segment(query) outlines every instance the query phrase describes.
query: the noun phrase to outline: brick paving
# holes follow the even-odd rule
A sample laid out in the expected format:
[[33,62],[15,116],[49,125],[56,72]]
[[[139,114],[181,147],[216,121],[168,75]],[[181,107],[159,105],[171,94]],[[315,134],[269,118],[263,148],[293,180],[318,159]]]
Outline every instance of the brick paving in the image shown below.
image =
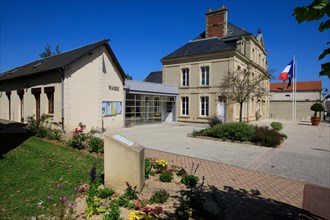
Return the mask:
[[293,180],[251,170],[205,160],[163,152],[149,149],[145,149],[145,158],[163,159],[167,160],[170,164],[181,166],[190,172],[193,163],[195,168],[199,164],[196,174],[199,178],[205,177],[205,184],[216,187],[211,193],[213,198],[216,198],[220,205],[218,208],[222,210],[222,215],[224,219],[311,219],[323,219],[306,211],[302,217],[301,213],[303,208],[304,188],[305,184],[299,181]]

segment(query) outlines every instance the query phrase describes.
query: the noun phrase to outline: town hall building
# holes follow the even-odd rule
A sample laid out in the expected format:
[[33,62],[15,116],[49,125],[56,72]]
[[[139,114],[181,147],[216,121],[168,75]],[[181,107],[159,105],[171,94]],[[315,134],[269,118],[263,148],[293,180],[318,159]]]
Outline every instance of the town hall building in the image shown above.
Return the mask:
[[204,32],[186,44],[161,59],[162,65],[162,83],[179,86],[178,109],[178,121],[185,122],[197,122],[206,123],[214,115],[218,116],[223,122],[231,122],[239,120],[239,105],[235,103],[230,105],[222,94],[219,87],[221,82],[227,74],[232,74],[234,71],[250,69],[251,77],[258,77],[263,74],[268,80],[264,80],[261,85],[267,91],[262,98],[252,96],[243,104],[243,121],[252,121],[269,117],[269,100],[268,96],[269,88],[269,82],[268,63],[266,58],[267,52],[265,48],[263,36],[259,28],[258,34],[254,35],[246,30],[238,27],[228,21],[228,9],[223,6],[221,9],[215,10],[210,9],[206,14],[206,27]]

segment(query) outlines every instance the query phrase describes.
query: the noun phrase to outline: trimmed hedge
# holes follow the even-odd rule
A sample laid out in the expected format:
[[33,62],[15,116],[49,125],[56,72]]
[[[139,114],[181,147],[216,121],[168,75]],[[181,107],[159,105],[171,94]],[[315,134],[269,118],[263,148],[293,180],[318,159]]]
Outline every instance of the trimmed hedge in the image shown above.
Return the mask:
[[195,137],[198,136],[206,136],[218,138],[223,140],[240,141],[247,141],[255,143],[262,146],[271,147],[276,147],[282,143],[287,137],[286,135],[279,133],[276,129],[271,129],[267,126],[263,126],[261,127],[250,125],[246,123],[240,122],[233,122],[235,123],[218,124],[210,128],[205,129],[198,131],[194,131],[191,135]]
[[278,132],[277,130],[273,129],[271,129],[267,126],[260,126],[262,127],[255,126],[255,130],[254,135],[252,139],[252,142],[259,144],[263,146],[270,147],[276,147],[280,145],[283,141],[283,140],[287,138],[287,136]]
[[238,123],[234,123],[218,124],[210,128],[203,131],[203,135],[219,138],[224,139],[222,140],[242,141],[250,141],[253,136],[254,130],[253,126],[245,123],[240,122]]
[[283,128],[283,127],[282,123],[278,122],[274,122],[276,121],[273,122],[270,124],[272,128],[278,131],[282,130]]

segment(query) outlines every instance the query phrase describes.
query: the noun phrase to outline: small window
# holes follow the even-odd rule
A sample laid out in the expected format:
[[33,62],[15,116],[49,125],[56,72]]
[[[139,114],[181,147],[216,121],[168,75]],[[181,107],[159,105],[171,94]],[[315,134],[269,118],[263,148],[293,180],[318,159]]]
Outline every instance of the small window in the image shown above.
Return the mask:
[[202,96],[201,99],[201,116],[208,116],[209,114],[209,97],[207,96]]
[[182,106],[181,109],[181,114],[184,115],[189,115],[189,97],[182,97],[181,99],[182,103],[181,102]]
[[209,66],[204,66],[202,67],[201,68],[201,84],[202,86],[206,86],[209,85]]
[[287,94],[284,96],[289,97],[290,97],[290,94]]
[[183,70],[182,68],[182,86],[189,86],[189,70],[188,68],[184,68]]

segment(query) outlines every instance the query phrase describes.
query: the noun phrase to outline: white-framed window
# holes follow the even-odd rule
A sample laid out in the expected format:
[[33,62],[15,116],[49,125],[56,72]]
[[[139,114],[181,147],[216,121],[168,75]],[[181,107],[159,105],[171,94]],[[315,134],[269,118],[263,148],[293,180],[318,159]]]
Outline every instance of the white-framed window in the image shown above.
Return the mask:
[[159,97],[155,97],[154,100],[154,111],[156,114],[160,114],[160,102]]
[[182,71],[182,86],[189,86],[189,68],[183,68]]
[[202,96],[201,98],[200,96],[201,106],[201,116],[208,116],[209,114],[209,97],[207,96]]
[[184,115],[189,115],[189,97],[184,96],[184,97],[181,98],[181,105],[182,103],[181,108],[181,114]]
[[204,86],[208,86],[209,84],[209,66],[202,66],[201,69],[201,85]]
[[102,101],[102,115],[105,116],[114,116],[122,113],[122,102],[116,101]]

